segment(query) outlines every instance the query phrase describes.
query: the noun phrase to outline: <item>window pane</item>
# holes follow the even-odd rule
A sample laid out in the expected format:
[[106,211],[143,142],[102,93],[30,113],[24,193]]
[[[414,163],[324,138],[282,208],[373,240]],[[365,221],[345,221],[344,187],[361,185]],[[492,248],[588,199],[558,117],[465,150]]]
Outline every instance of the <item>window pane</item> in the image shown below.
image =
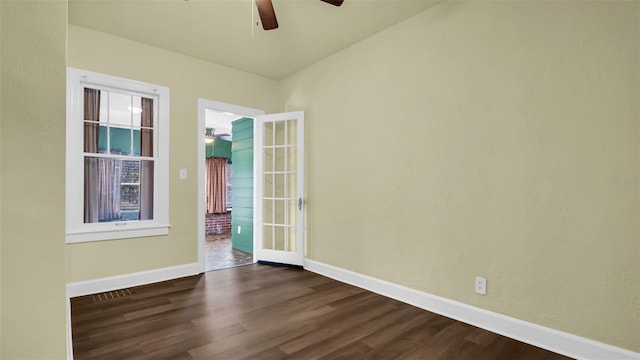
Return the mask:
[[132,116],[132,125],[135,127],[140,127],[141,125],[141,114],[142,110],[141,101],[141,97],[139,96],[132,96],[132,110],[131,108]]
[[138,108],[137,110],[133,108],[132,96],[115,92],[109,92],[109,123],[112,125],[117,125],[131,127],[132,123],[132,115],[134,111],[142,111]]
[[133,150],[131,155],[136,156],[140,156],[141,154],[141,133],[140,129],[134,129],[133,131],[132,129],[133,141]]
[[121,165],[119,161],[112,159],[86,157],[84,169],[84,203],[85,211],[84,222],[88,223],[120,221],[120,183]]
[[105,91],[100,91],[100,100],[99,121],[106,124],[108,121],[108,116],[109,96],[109,92]]
[[155,165],[154,161],[140,161],[140,213],[139,220],[152,220],[154,217],[154,173]]
[[97,122],[91,122],[85,121],[83,125],[84,130],[83,137],[84,142],[83,145],[83,151],[87,153],[102,153],[106,152],[107,143],[106,134],[106,129],[98,124]]
[[139,155],[149,157],[154,157],[153,144],[153,129],[143,128],[140,131],[140,136]]
[[98,152],[100,120],[100,115],[101,93],[99,90],[90,88],[84,88],[83,103],[83,152],[88,153],[96,153]]
[[109,127],[110,135],[110,153],[112,154],[131,155],[131,142],[132,130],[128,129],[113,127]]
[[138,161],[85,157],[84,176],[84,205],[85,223],[143,220],[153,219],[153,180],[154,165],[153,161]]
[[100,126],[99,128],[98,141],[98,153],[108,153],[108,144],[107,133],[108,127],[104,126]]
[[123,160],[121,167],[121,183],[134,183],[136,184],[140,182],[140,161]]
[[226,185],[226,204],[227,208],[232,208],[232,165],[231,163],[227,163]]
[[154,109],[154,100],[150,98],[141,98],[140,101],[141,107],[138,109],[134,109],[134,113],[139,111],[141,120],[141,126],[147,128],[154,128],[154,118],[155,114]]
[[140,195],[140,188],[137,184],[135,185],[121,185],[121,192],[120,205],[121,211],[139,211]]

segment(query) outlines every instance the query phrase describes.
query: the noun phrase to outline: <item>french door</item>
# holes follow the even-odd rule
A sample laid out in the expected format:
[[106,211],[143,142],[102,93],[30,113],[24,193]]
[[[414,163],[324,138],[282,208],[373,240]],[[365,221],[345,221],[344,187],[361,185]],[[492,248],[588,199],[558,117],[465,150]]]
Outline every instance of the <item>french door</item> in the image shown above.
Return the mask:
[[304,255],[304,141],[304,111],[259,116],[255,118],[256,139],[254,151],[257,178],[256,191],[257,202],[255,208],[256,219],[254,221],[255,252],[257,261],[279,263],[303,266]]

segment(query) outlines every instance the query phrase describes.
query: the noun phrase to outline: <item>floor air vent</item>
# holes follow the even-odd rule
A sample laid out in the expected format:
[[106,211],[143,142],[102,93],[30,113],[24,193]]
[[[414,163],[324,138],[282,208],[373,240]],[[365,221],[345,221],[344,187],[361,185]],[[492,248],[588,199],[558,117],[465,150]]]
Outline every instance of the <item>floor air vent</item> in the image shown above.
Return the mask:
[[118,290],[112,291],[96,294],[91,295],[94,303],[96,303],[108,301],[126,297],[132,295],[130,289],[121,289],[123,290]]

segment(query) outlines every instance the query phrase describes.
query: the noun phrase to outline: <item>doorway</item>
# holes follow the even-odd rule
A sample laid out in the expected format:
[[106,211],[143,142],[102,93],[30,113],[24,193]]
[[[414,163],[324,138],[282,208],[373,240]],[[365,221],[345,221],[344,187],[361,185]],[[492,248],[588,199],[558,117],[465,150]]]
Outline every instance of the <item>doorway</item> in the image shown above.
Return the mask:
[[[264,111],[199,98],[198,105],[199,120],[198,127],[199,151],[198,172],[198,260],[203,272],[254,263],[252,230],[254,194],[253,163],[252,148],[246,149],[244,144],[253,144],[253,117],[264,114]],[[238,191],[234,194],[234,182]],[[234,128],[236,133],[234,140]]]

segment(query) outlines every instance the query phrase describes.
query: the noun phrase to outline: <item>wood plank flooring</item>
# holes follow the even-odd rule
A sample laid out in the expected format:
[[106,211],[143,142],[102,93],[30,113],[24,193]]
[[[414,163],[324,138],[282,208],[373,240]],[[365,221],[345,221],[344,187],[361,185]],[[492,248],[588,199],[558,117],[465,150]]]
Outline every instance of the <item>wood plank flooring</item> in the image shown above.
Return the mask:
[[113,292],[75,298],[71,300],[74,356],[76,360],[89,359],[376,359],[516,359],[551,360],[568,358],[447,318],[408,305],[304,270],[255,264],[207,273],[201,275]]

